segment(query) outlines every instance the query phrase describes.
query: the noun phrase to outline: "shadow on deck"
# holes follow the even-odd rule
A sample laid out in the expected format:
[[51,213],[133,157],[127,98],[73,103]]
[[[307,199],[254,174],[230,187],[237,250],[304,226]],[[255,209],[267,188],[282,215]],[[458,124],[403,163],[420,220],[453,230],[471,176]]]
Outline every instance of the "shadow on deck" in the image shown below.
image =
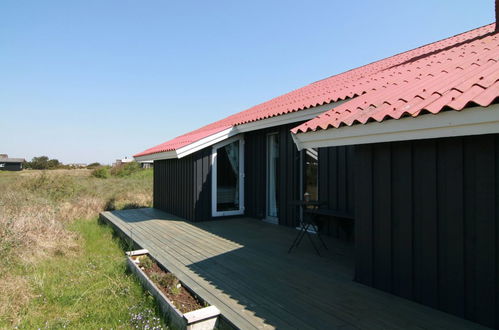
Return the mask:
[[353,246],[341,241],[326,237],[327,251],[321,249],[322,257],[316,255],[309,241],[304,239],[299,247],[290,254],[286,251],[297,233],[296,229],[273,225],[249,218],[239,218],[193,223],[155,209],[136,209],[101,213],[101,217],[124,234],[132,238],[136,244],[149,250],[154,257],[205,300],[219,308],[226,319],[236,326],[243,329],[260,328],[341,329],[400,329],[415,328],[448,329],[481,329],[479,325],[357,283],[353,281]]

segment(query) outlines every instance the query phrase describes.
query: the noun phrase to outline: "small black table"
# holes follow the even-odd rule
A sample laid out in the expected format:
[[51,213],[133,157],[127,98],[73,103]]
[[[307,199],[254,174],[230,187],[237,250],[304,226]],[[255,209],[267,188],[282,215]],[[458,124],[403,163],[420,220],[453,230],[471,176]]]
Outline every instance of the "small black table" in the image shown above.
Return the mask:
[[[303,209],[304,212],[302,221],[300,223],[300,229],[292,244],[288,250],[289,254],[293,248],[298,246],[305,235],[307,235],[316,252],[320,255],[320,253],[312,239],[309,230],[310,227],[315,225],[318,230],[318,228],[315,223],[315,217],[311,217],[307,214],[305,212],[312,210],[318,209],[321,204],[324,204],[319,201],[315,200],[306,201],[302,200],[294,200],[290,202],[291,205],[298,206]],[[321,243],[327,248],[324,242]],[[321,241],[323,239],[319,238]]]
[[304,218],[301,224],[300,230],[289,249],[287,253],[290,253],[294,247],[298,246],[305,235],[308,237],[317,254],[321,255],[309,232],[310,226],[315,226],[315,231],[318,239],[327,250],[327,247],[320,234],[319,229],[319,218],[322,216],[329,220],[341,219],[344,220],[351,221],[355,218],[350,214],[344,212],[322,208],[320,208],[321,203],[317,201],[311,201],[307,202],[303,201],[294,201],[293,204],[304,207]]

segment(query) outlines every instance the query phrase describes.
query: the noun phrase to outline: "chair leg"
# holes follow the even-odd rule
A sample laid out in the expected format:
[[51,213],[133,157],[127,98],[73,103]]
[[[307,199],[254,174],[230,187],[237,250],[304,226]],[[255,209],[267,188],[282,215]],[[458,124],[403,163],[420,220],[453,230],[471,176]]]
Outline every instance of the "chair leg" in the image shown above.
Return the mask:
[[319,239],[326,250],[328,250],[328,249],[320,234],[318,228],[317,231],[317,235],[318,239]]
[[313,241],[312,237],[311,237],[310,233],[307,232],[307,234],[306,232],[307,236],[309,239],[313,247],[318,255],[321,256],[321,255],[318,249]]
[[288,254],[289,253],[292,251],[293,247],[297,247],[299,244],[299,243],[303,237],[305,231],[305,227],[306,226],[302,225],[300,230],[294,240],[292,244],[288,250]]
[[304,225],[303,224],[301,234],[296,244],[296,247],[298,247],[302,240],[304,236],[308,233],[308,229],[310,225],[308,223]]

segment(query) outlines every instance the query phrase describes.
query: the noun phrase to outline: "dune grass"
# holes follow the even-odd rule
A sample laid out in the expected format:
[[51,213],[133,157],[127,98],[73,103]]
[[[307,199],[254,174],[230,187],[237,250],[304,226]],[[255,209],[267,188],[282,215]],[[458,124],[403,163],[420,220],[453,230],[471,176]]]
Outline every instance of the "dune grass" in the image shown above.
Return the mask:
[[41,328],[145,328],[154,326],[165,327],[157,318],[154,302],[141,288],[135,279],[126,274],[122,243],[112,237],[112,229],[97,222],[98,212],[109,208],[118,209],[126,207],[151,207],[152,189],[152,171],[148,170],[121,177],[112,177],[105,180],[93,177],[86,170],[57,170],[53,171],[26,171],[15,173],[0,173],[0,225],[0,327]]
[[136,314],[149,315],[148,319],[144,318],[143,326],[147,324],[151,327],[165,326],[155,315],[155,305],[152,297],[144,293],[133,277],[127,274],[123,260],[123,250],[118,240],[112,237],[112,231],[110,227],[100,224],[95,220],[77,220],[68,227],[77,234],[78,252],[67,255],[61,251],[46,261],[29,267],[29,281],[32,286],[34,298],[23,311],[22,321],[17,325],[22,328],[57,328],[62,327],[95,329],[106,328],[127,328],[133,325],[131,321]]

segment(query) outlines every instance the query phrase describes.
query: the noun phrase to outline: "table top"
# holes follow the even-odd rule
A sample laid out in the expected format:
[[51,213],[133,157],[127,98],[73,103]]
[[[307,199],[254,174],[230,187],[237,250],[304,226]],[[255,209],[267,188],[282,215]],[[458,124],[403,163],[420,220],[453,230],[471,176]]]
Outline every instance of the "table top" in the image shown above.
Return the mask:
[[302,206],[319,206],[324,203],[323,202],[316,200],[311,200],[307,201],[303,200],[293,200],[289,202],[291,205]]
[[350,219],[354,219],[354,216],[346,212],[322,208],[318,208],[316,209],[305,209],[304,212],[309,214],[316,215],[320,215],[332,217],[336,217]]

